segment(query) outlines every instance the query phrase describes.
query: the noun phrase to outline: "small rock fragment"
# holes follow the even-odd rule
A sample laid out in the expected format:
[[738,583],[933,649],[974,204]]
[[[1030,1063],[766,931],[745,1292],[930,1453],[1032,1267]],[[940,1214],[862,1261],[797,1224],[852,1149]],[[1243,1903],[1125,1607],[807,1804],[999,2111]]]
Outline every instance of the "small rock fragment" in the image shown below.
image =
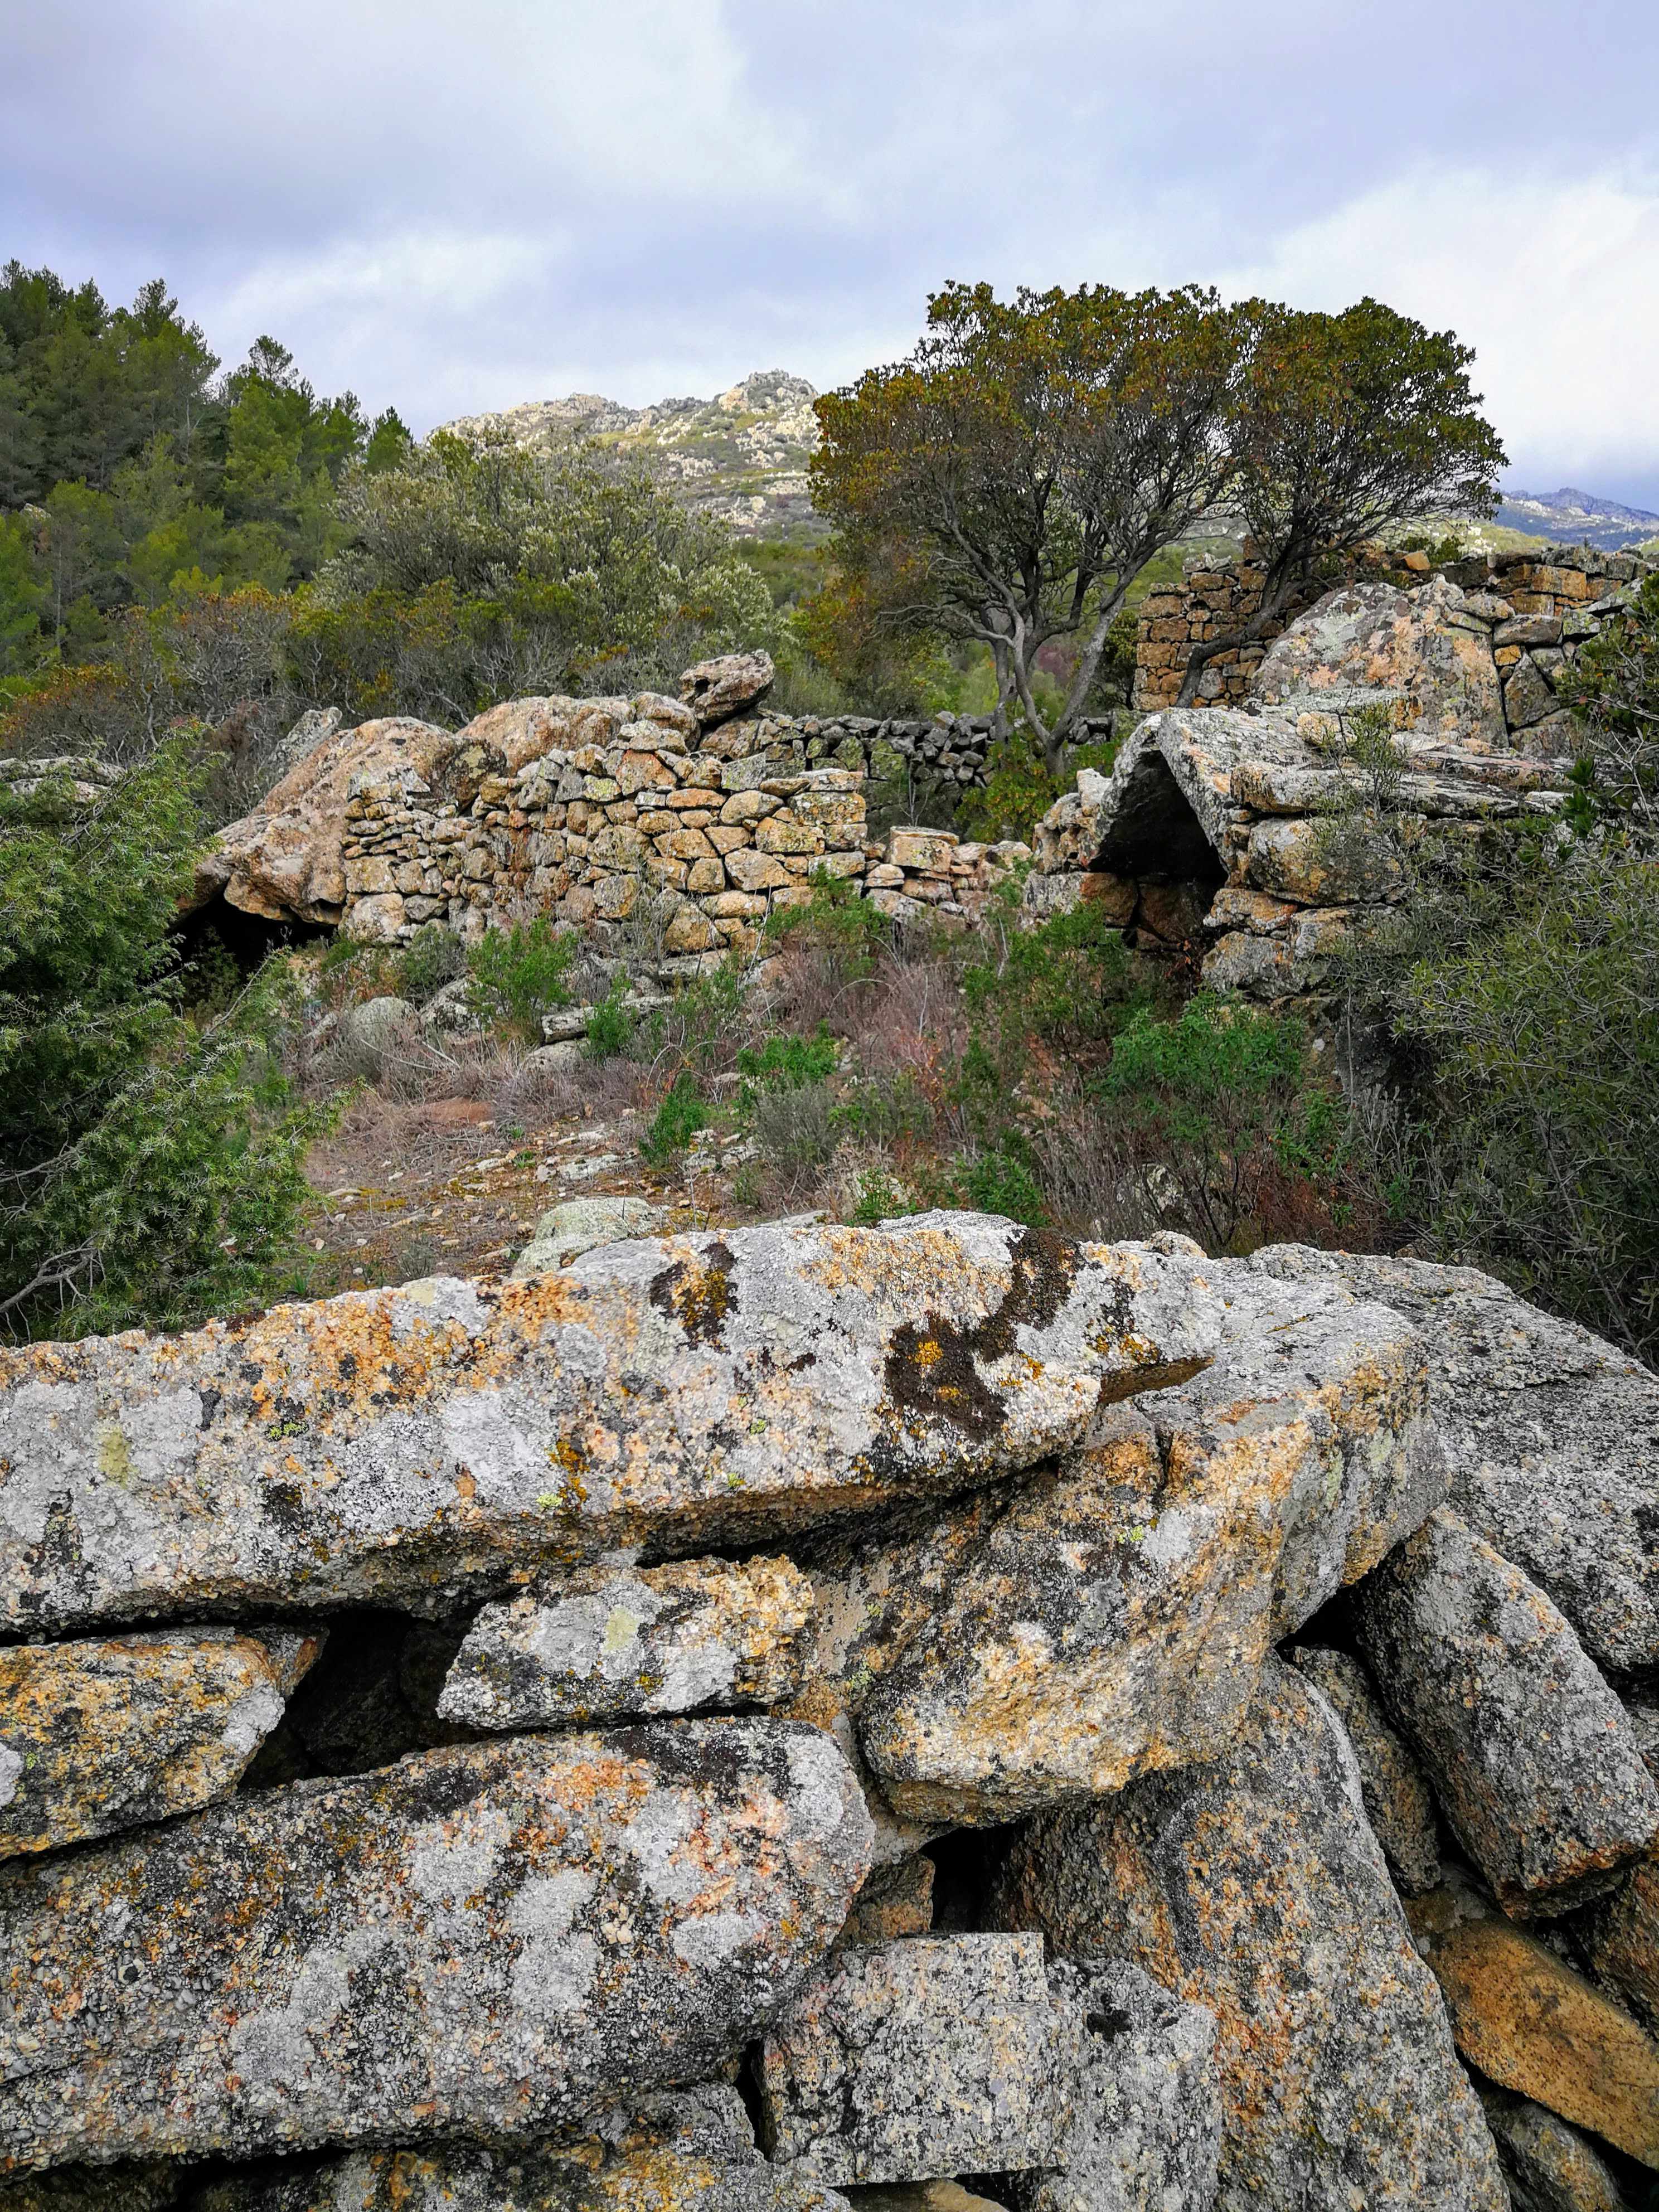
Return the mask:
[[346,1782],[301,1782],[193,1816],[154,1835],[0,1874],[0,2159],[22,2165],[377,2143],[453,2133],[489,2142],[545,2135],[595,2105],[714,2073],[787,2001],[839,1931],[870,1862],[870,1825],[853,1775],[827,1735],[797,1723],[740,1721],[671,1723],[592,1735],[527,1737],[432,1751]]
[[1419,1948],[1439,1981],[1459,2050],[1490,2079],[1601,2137],[1650,2166],[1659,2166],[1659,2050],[1626,2013],[1550,1950],[1495,1910],[1455,1869],[1441,1888],[1407,1906]]
[[1585,2138],[1554,2114],[1538,2105],[1498,2089],[1482,2088],[1481,2100],[1516,2212],[1627,2212],[1626,2198],[1610,2169]]
[[1064,1956],[1129,1958],[1169,1990],[1216,2014],[1215,2067],[1224,2113],[1218,2205],[1225,2212],[1260,2212],[1263,2206],[1363,2203],[1369,2212],[1508,2212],[1494,2148],[1453,2045],[1432,1980],[1418,1956],[1364,1813],[1352,1753],[1329,1709],[1310,1684],[1270,1656],[1257,1705],[1226,1759],[1140,1779],[1116,1798],[1037,1817],[1014,1845],[999,1884],[994,1908],[1001,1925],[1040,1928]]
[[1390,1725],[1361,1666],[1347,1654],[1328,1648],[1303,1646],[1291,1652],[1292,1662],[1325,1696],[1345,1729],[1358,1769],[1367,1817],[1387,1859],[1397,1889],[1406,1895],[1422,1894],[1439,1885],[1441,1868],[1433,1797],[1416,1759]]
[[797,1692],[813,1602],[811,1581],[785,1558],[758,1558],[739,1564],[706,1559],[579,1575],[558,1594],[484,1607],[472,1626],[450,1671],[437,1707],[441,1718],[487,1729],[574,1725],[635,1715],[668,1715],[748,1704],[773,1705]]
[[530,1241],[514,1264],[512,1279],[522,1279],[564,1267],[584,1252],[627,1239],[655,1233],[662,1224],[662,1210],[635,1195],[571,1200],[552,1207],[538,1218]]
[[832,2184],[918,2180],[1045,2165],[1053,2160],[1065,2118],[1066,2021],[1050,1997],[1038,1936],[986,1935],[915,1938],[876,1948],[842,1948],[764,2036],[759,2069],[765,2141],[773,2157],[808,2158]]
[[323,1638],[287,1632],[203,1628],[103,1640],[0,1648],[0,1857],[47,1850],[198,1808],[230,1792],[283,1713],[286,1700],[318,1655]]
[[1553,1601],[1449,1509],[1441,1508],[1367,1580],[1355,1597],[1359,1641],[1385,1704],[1424,1761],[1448,1817],[1506,1911],[1520,1915],[1560,1912],[1611,1886],[1622,1865],[1648,1847],[1659,1830],[1659,1796],[1621,1707]]

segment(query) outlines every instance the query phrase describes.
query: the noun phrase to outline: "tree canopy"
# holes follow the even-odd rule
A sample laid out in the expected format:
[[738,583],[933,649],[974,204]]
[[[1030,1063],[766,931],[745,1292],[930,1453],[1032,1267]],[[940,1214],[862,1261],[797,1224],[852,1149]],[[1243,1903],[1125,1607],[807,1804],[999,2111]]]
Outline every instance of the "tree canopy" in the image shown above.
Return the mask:
[[[1391,524],[1426,516],[1489,512],[1504,453],[1468,385],[1469,350],[1369,299],[1339,315],[1305,313],[1254,299],[1230,307],[1200,288],[1130,294],[1102,285],[997,299],[990,286],[951,284],[929,301],[927,331],[908,357],[817,402],[823,443],[811,466],[814,501],[837,525],[838,601],[847,625],[980,641],[997,668],[1000,721],[1016,700],[1052,764],[1086,705],[1112,623],[1139,570],[1206,514],[1223,514],[1255,538],[1267,582],[1257,628],[1271,626],[1298,582]],[[1045,714],[1037,698],[1038,656],[1060,638],[1078,641],[1060,708]],[[1206,659],[1240,636],[1200,647],[1191,683]]]
[[1203,667],[1215,654],[1275,629],[1293,592],[1313,580],[1322,563],[1332,565],[1393,526],[1448,517],[1480,517],[1494,510],[1496,478],[1507,458],[1469,383],[1472,350],[1368,297],[1338,315],[1253,302],[1241,312],[1250,323],[1247,374],[1239,382],[1225,433],[1231,463],[1227,496],[1253,543],[1265,582],[1260,606],[1249,624],[1195,647],[1182,687],[1183,703],[1194,696]]
[[[1053,758],[1086,701],[1113,619],[1138,569],[1222,496],[1231,465],[1224,430],[1242,360],[1238,318],[1200,289],[1128,294],[1103,286],[996,299],[990,286],[951,285],[929,301],[928,332],[906,362],[868,372],[855,386],[817,403],[823,440],[811,471],[815,504],[839,526],[841,562],[878,621],[985,643],[997,665],[1000,716],[1015,697]],[[1037,657],[1051,641],[1083,632],[1084,643],[1060,714],[1046,724],[1035,697]]]

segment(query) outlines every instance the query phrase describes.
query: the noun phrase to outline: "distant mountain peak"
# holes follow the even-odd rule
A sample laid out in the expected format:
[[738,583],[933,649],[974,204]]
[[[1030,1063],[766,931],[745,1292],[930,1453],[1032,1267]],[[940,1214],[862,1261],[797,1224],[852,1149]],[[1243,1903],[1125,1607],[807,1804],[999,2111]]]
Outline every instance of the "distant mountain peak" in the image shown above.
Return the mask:
[[1516,489],[1504,491],[1494,520],[1504,527],[1562,542],[1588,543],[1605,550],[1620,550],[1642,543],[1659,533],[1659,514],[1570,485],[1543,494]]
[[694,510],[719,517],[744,536],[821,536],[824,527],[811,509],[805,471],[817,441],[814,386],[783,369],[757,370],[713,398],[671,398],[636,409],[598,394],[575,393],[453,421],[441,427],[461,434],[507,436],[532,449],[564,444],[574,437],[592,438],[641,461]]

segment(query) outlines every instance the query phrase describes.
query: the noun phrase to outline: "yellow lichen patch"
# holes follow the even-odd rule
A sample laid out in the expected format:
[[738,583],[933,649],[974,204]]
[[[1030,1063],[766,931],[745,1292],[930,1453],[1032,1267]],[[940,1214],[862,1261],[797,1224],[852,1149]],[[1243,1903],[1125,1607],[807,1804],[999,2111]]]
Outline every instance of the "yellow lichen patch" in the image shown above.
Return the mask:
[[1414,1931],[1441,1986],[1459,2049],[1490,2078],[1607,2140],[1650,2167],[1659,2167],[1659,2050],[1627,2014],[1551,1951],[1459,1886],[1439,1890],[1407,1906]]

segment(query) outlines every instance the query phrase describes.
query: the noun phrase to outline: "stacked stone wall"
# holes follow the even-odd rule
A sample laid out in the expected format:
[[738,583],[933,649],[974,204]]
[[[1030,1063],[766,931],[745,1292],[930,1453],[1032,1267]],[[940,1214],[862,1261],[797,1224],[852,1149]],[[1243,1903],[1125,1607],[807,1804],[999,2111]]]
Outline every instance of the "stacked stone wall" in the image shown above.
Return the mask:
[[1029,849],[1015,842],[986,846],[936,830],[897,828],[882,842],[869,840],[862,773],[845,765],[823,765],[824,733],[772,717],[725,726],[708,747],[696,747],[680,726],[646,718],[623,726],[612,743],[547,752],[512,773],[488,771],[437,789],[411,767],[359,775],[350,786],[343,848],[346,934],[371,942],[401,941],[432,921],[474,938],[492,923],[537,914],[601,938],[628,924],[643,897],[668,908],[661,948],[671,959],[756,951],[769,913],[810,899],[813,878],[853,880],[900,919],[932,912],[947,923],[968,921]]
[[[1328,575],[1295,597],[1260,639],[1216,655],[1203,669],[1194,704],[1237,706],[1249,697],[1257,671],[1272,642],[1336,582],[1389,579],[1412,587],[1443,574],[1463,591],[1509,603],[1493,641],[1500,665],[1514,680],[1505,684],[1505,708],[1511,729],[1527,728],[1557,711],[1552,675],[1598,627],[1612,594],[1650,565],[1635,555],[1579,545],[1474,556],[1435,570],[1421,553],[1395,557],[1379,546],[1363,549],[1336,579]],[[1148,593],[1139,617],[1133,700],[1138,712],[1155,712],[1176,703],[1192,647],[1243,627],[1259,611],[1266,576],[1249,541],[1239,558],[1223,562],[1203,555],[1190,559],[1180,584]]]

